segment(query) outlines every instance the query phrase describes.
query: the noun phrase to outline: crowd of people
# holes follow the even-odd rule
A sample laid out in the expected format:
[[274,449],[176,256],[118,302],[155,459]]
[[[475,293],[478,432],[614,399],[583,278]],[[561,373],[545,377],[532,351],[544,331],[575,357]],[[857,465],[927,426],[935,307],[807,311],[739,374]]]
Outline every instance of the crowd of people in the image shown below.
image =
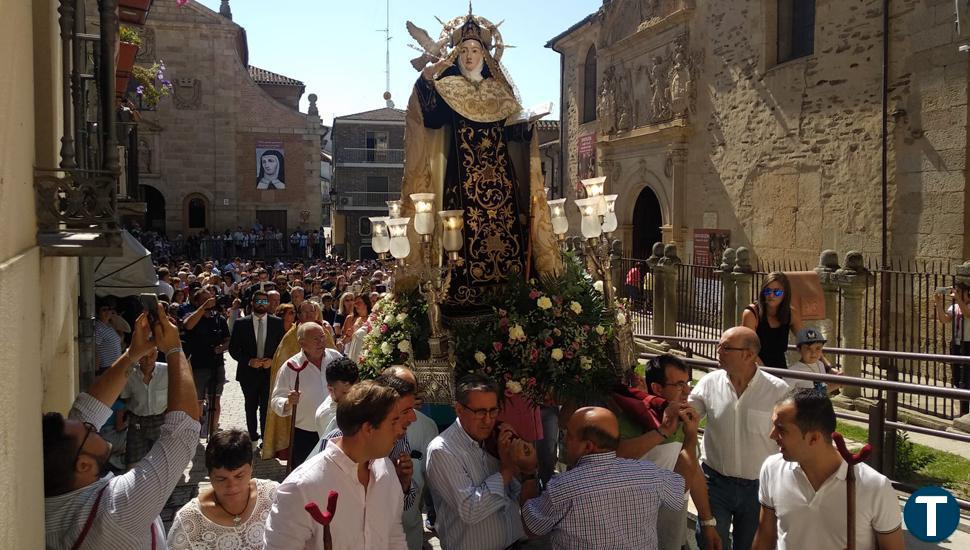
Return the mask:
[[[469,550],[544,547],[560,549],[681,549],[692,535],[700,548],[840,548],[846,546],[846,464],[831,443],[836,419],[829,396],[836,386],[774,377],[759,366],[781,362],[773,343],[795,335],[801,359],[792,369],[822,373],[837,372],[824,359],[822,334],[801,324],[784,274],[772,274],[740,326],[724,331],[717,349],[720,368],[694,381],[690,368],[676,355],[662,355],[650,360],[639,377],[608,396],[591,396],[590,403],[548,404],[560,425],[543,430],[536,407],[509,402],[500,382],[475,373],[457,380],[453,406],[424,404],[417,376],[405,366],[390,367],[375,380],[362,381],[356,361],[372,319],[371,309],[386,290],[388,277],[375,262],[322,259],[300,263],[268,263],[238,258],[226,262],[160,262],[157,311],[144,311],[138,298],[99,298],[96,337],[98,379],[77,400],[66,418],[57,413],[44,414],[44,462],[48,548],[348,548],[417,550],[424,548],[426,529],[435,531],[444,549]],[[856,469],[855,548],[902,549],[900,510],[888,479],[863,464]],[[200,441],[208,435],[205,462],[211,485],[178,511],[167,534],[158,516]],[[218,429],[222,386],[238,381],[244,396],[246,429]],[[253,478],[253,457],[285,459],[289,475],[281,482]],[[333,523],[305,510],[309,503],[326,504],[330,491],[338,493]],[[697,510],[696,531],[688,536],[688,498]],[[237,363],[235,381],[226,380],[225,352]]]
[[307,229],[299,228],[286,234],[279,228],[271,226],[264,226],[257,221],[248,229],[238,226],[234,229],[228,228],[223,231],[210,232],[207,228],[198,233],[185,236],[178,232],[171,240],[158,231],[143,229],[136,223],[128,227],[129,232],[156,258],[167,259],[177,257],[183,257],[195,260],[203,258],[215,258],[220,260],[237,256],[252,257],[294,257],[310,259],[324,258],[330,250],[325,231],[321,229]]

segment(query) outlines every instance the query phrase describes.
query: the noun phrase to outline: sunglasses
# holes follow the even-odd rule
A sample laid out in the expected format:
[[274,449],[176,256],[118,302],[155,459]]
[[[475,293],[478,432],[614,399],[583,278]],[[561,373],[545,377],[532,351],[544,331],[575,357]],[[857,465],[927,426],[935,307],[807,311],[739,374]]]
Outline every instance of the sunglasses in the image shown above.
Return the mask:
[[79,447],[78,448],[73,461],[73,463],[75,466],[77,462],[82,453],[87,440],[92,433],[97,431],[97,427],[92,424],[88,422],[83,422],[83,425],[86,431],[84,436]]
[[784,294],[784,290],[780,289],[774,289],[766,288],[762,290],[762,296],[767,297],[772,297],[770,296],[778,297],[782,297]]
[[257,299],[259,300],[254,300],[254,303],[258,304],[262,304],[265,305],[269,304],[269,300],[267,299]]

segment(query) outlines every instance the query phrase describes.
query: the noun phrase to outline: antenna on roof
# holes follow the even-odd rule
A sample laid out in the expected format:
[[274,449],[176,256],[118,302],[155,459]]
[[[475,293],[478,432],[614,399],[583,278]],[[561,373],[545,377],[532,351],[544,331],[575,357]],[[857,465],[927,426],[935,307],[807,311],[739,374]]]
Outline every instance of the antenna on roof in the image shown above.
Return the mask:
[[385,69],[386,83],[386,87],[383,96],[386,102],[386,108],[394,108],[394,103],[391,98],[390,85],[390,42],[391,40],[389,24],[389,0],[386,0],[386,17],[385,28],[377,30],[385,32],[386,58],[386,65]]

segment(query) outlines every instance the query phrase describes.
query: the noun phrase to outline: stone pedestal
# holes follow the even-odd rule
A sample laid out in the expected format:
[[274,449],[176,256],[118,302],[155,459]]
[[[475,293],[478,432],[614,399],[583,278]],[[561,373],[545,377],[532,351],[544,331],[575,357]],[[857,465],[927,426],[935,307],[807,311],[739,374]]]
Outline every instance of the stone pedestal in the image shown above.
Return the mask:
[[747,248],[742,246],[737,249],[735,253],[736,257],[733,273],[735,288],[735,323],[729,326],[725,325],[725,329],[740,325],[743,312],[746,307],[754,301],[754,295],[755,291],[752,287],[752,278],[753,268],[750,259],[750,252]]
[[[839,270],[838,256],[836,252],[832,250],[826,250],[821,253],[820,257],[819,264],[814,270],[818,276],[823,291],[826,311],[826,316],[829,328],[834,328],[835,324],[835,316],[838,309],[838,299],[839,287],[832,277],[835,271]],[[829,345],[834,345],[835,343],[833,339],[829,337]]]
[[673,244],[665,244],[664,249],[664,254],[658,263],[659,278],[663,279],[663,300],[664,304],[663,334],[669,336],[676,336],[676,325],[678,316],[679,298],[677,281],[679,268],[682,262],[677,254],[677,247]]
[[[874,283],[874,278],[861,262],[862,254],[851,250],[846,256],[846,267],[835,270],[830,277],[830,281],[839,287],[843,294],[843,304],[841,328],[845,348],[863,348],[863,336],[862,325],[865,315],[863,299],[863,295],[866,288]],[[859,356],[845,356],[842,361],[843,373],[848,376],[861,377],[862,365],[863,358]],[[857,387],[847,386],[843,390],[846,397],[856,398],[861,396],[861,389]]]
[[718,276],[721,282],[723,298],[721,315],[722,319],[722,327],[727,328],[737,326],[740,321],[737,317],[737,307],[736,282],[732,272],[736,259],[736,254],[734,248],[726,248],[722,257],[722,262],[718,271]]
[[666,281],[661,275],[659,264],[663,256],[664,245],[662,242],[658,242],[653,245],[651,256],[646,261],[651,273],[652,282],[653,286],[652,291],[653,313],[653,334],[664,335],[665,303],[664,294]]

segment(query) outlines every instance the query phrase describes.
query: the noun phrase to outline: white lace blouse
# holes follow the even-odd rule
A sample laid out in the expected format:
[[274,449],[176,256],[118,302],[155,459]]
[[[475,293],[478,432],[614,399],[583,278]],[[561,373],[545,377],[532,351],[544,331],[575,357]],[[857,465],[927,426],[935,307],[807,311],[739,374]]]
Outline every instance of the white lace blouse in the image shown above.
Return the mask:
[[179,510],[174,519],[168,535],[168,543],[170,550],[205,550],[216,548],[223,550],[260,550],[264,547],[263,542],[264,525],[273,503],[276,490],[279,485],[276,481],[256,479],[257,490],[256,503],[251,516],[238,526],[230,527],[217,524],[204,516],[200,509],[198,498],[194,498]]

